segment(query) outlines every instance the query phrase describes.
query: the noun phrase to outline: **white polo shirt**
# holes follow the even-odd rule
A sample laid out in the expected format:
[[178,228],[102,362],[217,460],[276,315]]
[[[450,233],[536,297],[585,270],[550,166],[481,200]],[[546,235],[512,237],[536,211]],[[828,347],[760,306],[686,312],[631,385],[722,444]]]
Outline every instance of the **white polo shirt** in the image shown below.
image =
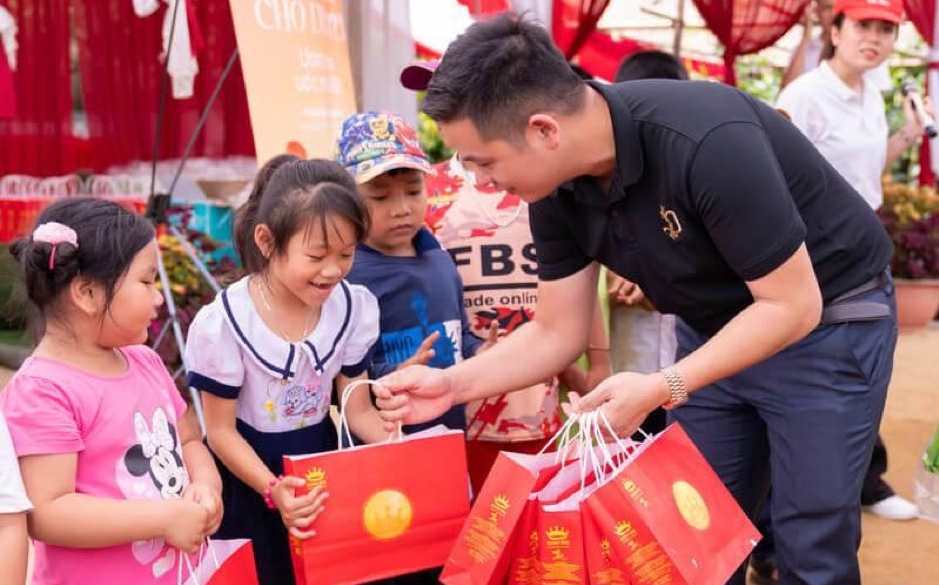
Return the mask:
[[889,134],[882,95],[876,86],[865,79],[861,91],[854,91],[840,79],[827,62],[823,62],[815,69],[797,78],[780,93],[776,106],[790,115],[795,125],[803,132],[822,154],[859,193],[874,210],[883,202],[882,180],[886,159]]

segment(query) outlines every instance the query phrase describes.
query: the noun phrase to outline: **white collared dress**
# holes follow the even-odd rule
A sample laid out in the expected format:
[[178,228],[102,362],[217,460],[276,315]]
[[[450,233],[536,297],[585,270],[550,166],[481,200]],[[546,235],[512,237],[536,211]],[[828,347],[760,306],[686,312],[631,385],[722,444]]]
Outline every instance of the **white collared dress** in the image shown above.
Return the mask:
[[[247,276],[221,292],[214,301],[200,310],[190,326],[186,351],[189,384],[201,391],[237,401],[237,430],[274,474],[282,474],[282,455],[329,451],[337,448],[337,433],[329,415],[334,377],[341,373],[351,377],[367,371],[373,346],[379,336],[379,309],[375,297],[364,287],[341,281],[324,303],[318,324],[310,335],[300,343],[287,342],[273,332],[263,321],[250,296]],[[222,477],[225,514],[217,538],[249,538],[253,540],[261,585],[294,583],[286,534],[278,513],[267,509],[261,496],[234,476],[217,460]]]

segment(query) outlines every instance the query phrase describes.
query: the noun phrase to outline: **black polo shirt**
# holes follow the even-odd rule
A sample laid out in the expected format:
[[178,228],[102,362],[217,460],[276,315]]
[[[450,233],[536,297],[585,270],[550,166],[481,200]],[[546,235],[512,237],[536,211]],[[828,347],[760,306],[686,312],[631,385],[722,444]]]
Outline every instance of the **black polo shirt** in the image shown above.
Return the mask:
[[836,171],[794,125],[770,107],[740,91],[719,83],[653,80],[608,85],[592,84],[609,103],[615,136],[617,171],[606,194],[595,177],[580,177],[559,187],[555,193],[531,206],[530,212],[541,280],[553,280],[572,275],[595,260],[640,285],[651,302],[662,312],[675,313],[702,334],[712,335],[753,301],[745,282],[761,278],[780,266],[805,241],[825,301],[880,274],[892,257],[892,246],[880,221],[857,192]]

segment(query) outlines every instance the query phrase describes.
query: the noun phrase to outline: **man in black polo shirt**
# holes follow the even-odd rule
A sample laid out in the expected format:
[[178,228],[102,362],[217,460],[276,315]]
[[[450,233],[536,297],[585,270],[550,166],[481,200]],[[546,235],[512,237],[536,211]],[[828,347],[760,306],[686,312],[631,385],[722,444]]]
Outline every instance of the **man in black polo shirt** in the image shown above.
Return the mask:
[[[762,502],[771,466],[773,507],[781,584],[843,584],[860,582],[856,553],[860,538],[859,491],[884,406],[896,336],[892,287],[885,270],[893,252],[884,230],[861,198],[791,124],[771,108],[733,88],[713,83],[639,81],[609,86],[579,81],[541,27],[507,16],[473,25],[449,47],[430,82],[423,106],[480,184],[511,191],[529,202],[539,268],[539,302],[534,320],[484,354],[443,371],[416,366],[384,380],[386,390],[376,390],[386,423],[427,421],[452,405],[535,383],[573,360],[586,346],[600,262],[639,285],[657,309],[680,316],[677,365],[653,374],[621,373],[610,378],[576,406],[582,411],[603,407],[620,436],[628,436],[651,410],[664,404],[682,424],[743,507],[753,515]],[[744,583],[744,565],[731,582]]]

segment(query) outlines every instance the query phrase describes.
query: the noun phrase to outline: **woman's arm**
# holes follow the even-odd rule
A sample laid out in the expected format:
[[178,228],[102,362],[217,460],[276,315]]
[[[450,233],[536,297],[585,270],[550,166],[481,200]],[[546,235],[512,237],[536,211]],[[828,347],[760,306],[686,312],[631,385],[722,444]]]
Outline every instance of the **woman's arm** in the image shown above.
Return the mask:
[[[908,95],[903,101],[904,123],[900,129],[888,138],[887,154],[884,171],[887,172],[895,161],[901,157],[907,150],[917,144],[924,133],[924,129],[914,111],[912,96]],[[925,109],[931,115],[933,114],[931,105],[927,99],[924,104]]]

